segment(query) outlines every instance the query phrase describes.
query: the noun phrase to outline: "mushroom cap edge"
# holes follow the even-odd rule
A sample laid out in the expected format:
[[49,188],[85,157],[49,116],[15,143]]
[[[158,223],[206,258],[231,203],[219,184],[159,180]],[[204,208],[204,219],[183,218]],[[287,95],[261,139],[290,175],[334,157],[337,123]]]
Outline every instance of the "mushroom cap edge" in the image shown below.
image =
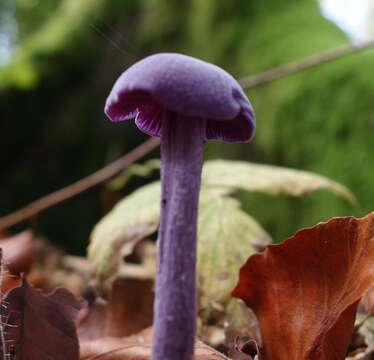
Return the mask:
[[171,53],[161,53],[147,57],[131,66],[119,77],[112,89],[105,106],[105,113],[113,121],[127,120],[135,117],[136,124],[142,131],[152,136],[159,137],[161,132],[161,123],[164,109],[189,117],[205,118],[207,122],[206,138],[228,142],[242,142],[251,140],[254,135],[256,123],[252,106],[239,84],[231,75],[217,66],[186,55]]

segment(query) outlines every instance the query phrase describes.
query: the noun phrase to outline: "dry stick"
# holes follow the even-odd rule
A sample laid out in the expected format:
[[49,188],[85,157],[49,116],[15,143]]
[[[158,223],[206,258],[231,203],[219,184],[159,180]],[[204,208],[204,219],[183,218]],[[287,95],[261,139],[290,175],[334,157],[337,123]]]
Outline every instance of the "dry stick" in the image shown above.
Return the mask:
[[[14,212],[0,218],[0,230],[5,229],[29,218],[48,208],[68,199],[102,182],[106,181],[119,172],[125,167],[136,161],[151,151],[159,145],[159,140],[151,138],[121,158],[98,171],[70,185],[55,192],[45,196]],[[287,64],[256,75],[243,78],[239,82],[244,89],[256,87],[281,78],[285,77],[352,54],[374,47],[374,39],[358,44],[351,44],[339,47],[335,49],[323,52],[304,59]]]
[[159,145],[159,140],[155,138],[151,138],[146,141],[122,157],[96,172],[70,185],[43,197],[31,203],[25,207],[1,218],[0,219],[0,229],[4,229],[16,224],[37,214],[42,211],[63,201],[75,196],[84,191],[98,184],[107,180],[122,170],[127,166],[143,157]]
[[325,63],[333,61],[338,59],[370,48],[374,46],[374,39],[356,44],[344,45],[340,47],[313,55],[304,59],[287,64],[283,66],[277,67],[254,76],[248,76],[238,81],[243,88],[252,88],[278,79],[284,77],[312,68]]
[[[90,360],[96,360],[100,358],[107,357],[112,354],[120,352],[128,349],[140,347],[145,348],[150,348],[150,346],[145,346],[140,343],[138,344],[120,347],[110,350],[104,352],[97,355],[92,356],[87,359]],[[215,349],[204,343],[203,343],[206,348],[219,357],[225,360],[231,360],[226,356]]]

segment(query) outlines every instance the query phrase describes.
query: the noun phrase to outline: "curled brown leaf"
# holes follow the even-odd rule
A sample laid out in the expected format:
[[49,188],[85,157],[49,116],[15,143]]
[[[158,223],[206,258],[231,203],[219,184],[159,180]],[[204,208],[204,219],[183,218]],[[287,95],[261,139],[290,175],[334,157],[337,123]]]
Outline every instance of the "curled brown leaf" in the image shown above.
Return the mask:
[[234,296],[242,299],[256,314],[260,323],[265,359],[272,360],[317,360],[344,359],[354,327],[354,320],[358,302],[363,295],[374,283],[374,212],[358,220],[352,217],[336,218],[311,228],[301,230],[280,245],[271,245],[264,253],[252,255],[241,269],[239,281],[233,292]]

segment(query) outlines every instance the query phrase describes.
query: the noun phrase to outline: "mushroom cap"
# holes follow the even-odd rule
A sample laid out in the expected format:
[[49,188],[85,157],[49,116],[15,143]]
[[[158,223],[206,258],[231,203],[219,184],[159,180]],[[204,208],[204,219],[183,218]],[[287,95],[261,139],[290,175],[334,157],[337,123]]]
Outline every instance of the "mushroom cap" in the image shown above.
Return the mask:
[[162,117],[165,109],[169,111],[189,117],[207,119],[206,138],[231,142],[239,142],[248,141],[253,137],[255,129],[255,118],[251,104],[237,81],[224,70],[212,64],[182,54],[162,53],[147,57],[128,68],[117,80],[106,102],[105,113],[113,121],[121,121],[135,117],[136,123],[140,130],[152,136],[160,137]]

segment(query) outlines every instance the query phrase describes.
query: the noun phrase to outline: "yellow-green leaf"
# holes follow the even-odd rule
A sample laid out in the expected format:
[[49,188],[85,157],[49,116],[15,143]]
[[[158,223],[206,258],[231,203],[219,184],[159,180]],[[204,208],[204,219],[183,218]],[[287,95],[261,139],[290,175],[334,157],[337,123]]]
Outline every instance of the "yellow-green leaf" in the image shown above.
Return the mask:
[[348,188],[326,177],[309,172],[280,167],[239,161],[214,160],[206,162],[203,169],[202,180],[203,184],[210,186],[216,186],[253,192],[261,192],[276,195],[303,196],[320,189],[325,189],[345,198],[353,204],[357,203],[354,195]]
[[252,244],[265,243],[271,243],[270,237],[257,222],[241,209],[239,201],[225,195],[217,196],[215,192],[204,187],[201,196],[198,226],[198,259],[197,266],[200,316],[205,321],[225,315],[225,308],[231,297],[231,291],[236,283],[240,267],[255,250]]
[[[197,266],[200,313],[205,321],[224,315],[226,305],[229,299],[231,290],[236,283],[239,267],[254,250],[254,245],[270,243],[270,237],[257,222],[241,209],[239,201],[229,196],[237,190],[265,192],[274,195],[281,194],[293,196],[302,196],[319,189],[326,189],[346,198],[354,204],[355,199],[352,193],[344,186],[325,177],[306,172],[272,166],[254,164],[247,162],[216,160],[207,162],[203,169],[199,209],[198,230],[198,261]],[[98,223],[92,234],[89,249],[89,257],[94,264],[96,278],[101,287],[118,275],[118,270],[125,256],[130,254],[138,242],[156,231],[159,223],[160,211],[160,182],[155,182],[139,189],[124,199],[106,216]],[[147,175],[159,165],[154,161],[129,172],[126,177],[132,174]]]
[[[203,186],[200,197],[198,228],[198,262],[197,266],[199,299],[201,313],[205,319],[214,316],[220,308],[223,314],[224,306],[230,297],[230,293],[237,281],[237,275],[240,266],[250,254],[254,252],[253,244],[265,244],[271,242],[270,237],[254,219],[240,209],[240,202],[228,196],[226,190],[221,188],[211,189]],[[159,223],[160,182],[155,182],[136,191],[124,199],[106,216],[97,224],[92,234],[88,254],[94,266],[96,277],[100,286],[105,287],[106,280],[115,278],[125,255],[130,254],[137,242],[155,232]]]
[[160,167],[160,159],[152,159],[142,164],[132,164],[125,168],[121,173],[108,183],[109,187],[114,190],[118,190],[124,187],[133,176],[143,177],[147,177],[151,175],[154,170],[158,170]]
[[137,190],[121,201],[96,225],[91,235],[90,243],[88,249],[88,257],[93,262],[95,270],[95,275],[101,287],[107,279],[115,275],[119,265],[123,261],[123,257],[129,255],[138,242],[156,231],[159,223],[160,182],[156,182],[145,186]]

